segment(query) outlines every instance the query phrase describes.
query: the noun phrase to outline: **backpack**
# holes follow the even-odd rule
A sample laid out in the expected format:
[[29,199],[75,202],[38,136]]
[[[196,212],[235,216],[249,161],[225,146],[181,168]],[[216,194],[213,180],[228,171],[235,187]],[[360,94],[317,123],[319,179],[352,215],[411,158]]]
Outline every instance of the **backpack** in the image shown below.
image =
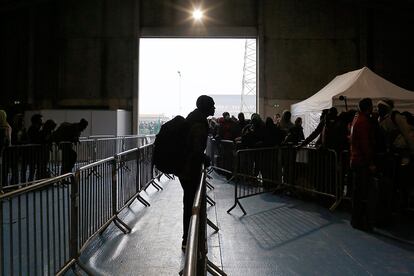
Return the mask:
[[184,117],[178,115],[169,121],[162,125],[160,130],[156,137],[154,142],[153,165],[160,171],[166,174],[174,174],[176,175],[182,171],[186,157],[185,154],[185,150],[187,142],[187,138],[189,131],[189,127],[188,123]]
[[52,137],[52,141],[57,143],[64,142],[77,142],[77,135],[75,127],[74,129],[74,124],[66,122],[64,122],[59,125],[59,127],[53,132]]

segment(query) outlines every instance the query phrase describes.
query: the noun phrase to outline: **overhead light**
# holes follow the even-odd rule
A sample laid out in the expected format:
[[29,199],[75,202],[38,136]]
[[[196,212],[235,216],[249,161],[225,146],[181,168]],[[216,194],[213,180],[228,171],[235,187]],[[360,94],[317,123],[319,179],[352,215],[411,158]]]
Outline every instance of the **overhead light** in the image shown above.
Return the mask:
[[203,12],[199,9],[194,9],[193,13],[192,13],[194,20],[198,21],[202,21],[201,20],[203,16]]

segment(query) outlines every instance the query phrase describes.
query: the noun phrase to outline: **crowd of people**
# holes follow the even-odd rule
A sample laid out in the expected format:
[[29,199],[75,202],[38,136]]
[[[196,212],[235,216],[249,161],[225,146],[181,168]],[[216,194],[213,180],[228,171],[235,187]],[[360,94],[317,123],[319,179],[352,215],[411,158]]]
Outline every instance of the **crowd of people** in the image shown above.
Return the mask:
[[291,122],[291,112],[286,110],[279,119],[276,115],[274,120],[268,116],[264,122],[259,114],[255,113],[252,114],[250,119],[245,119],[244,113],[238,113],[238,119],[226,112],[225,111],[219,119],[213,118],[209,119],[210,134],[217,140],[230,140],[236,142],[239,148],[246,148],[269,147],[278,146],[286,144],[292,144],[297,145],[300,141],[304,140],[304,135],[302,125],[302,120],[300,117],[296,119],[294,123]]
[[[2,159],[2,184],[32,181],[35,179],[41,179],[50,176],[46,166],[49,159],[49,153],[52,143],[61,143],[60,148],[62,152],[62,163],[61,174],[69,172],[73,169],[77,156],[73,148],[73,143],[78,143],[81,132],[86,129],[88,123],[85,119],[81,119],[79,123],[69,123],[65,122],[57,126],[54,120],[47,120],[44,122],[41,114],[35,114],[31,116],[31,124],[26,130],[26,127],[23,114],[16,114],[11,120],[11,125],[7,119],[7,115],[4,110],[0,110],[0,156]],[[21,150],[17,147],[15,151],[5,151],[6,148],[11,146],[21,146],[24,145],[43,145],[39,147],[26,148]],[[11,178],[9,182],[8,176],[11,171]]]
[[[350,184],[353,188],[353,214],[351,223],[356,229],[369,230],[381,220],[387,221],[387,215],[395,206],[402,196],[410,196],[414,189],[410,183],[413,176],[414,160],[414,116],[408,112],[401,112],[394,110],[394,102],[388,98],[376,102],[376,112],[371,99],[365,98],[359,102],[358,110],[350,110],[339,113],[335,107],[321,111],[320,122],[312,133],[305,139],[300,116],[293,121],[290,111],[284,111],[281,116],[267,117],[264,121],[259,114],[254,113],[247,120],[242,112],[236,118],[225,111],[220,118],[212,118],[208,120],[209,133],[218,141],[227,139],[236,143],[238,149],[245,148],[273,147],[287,145],[300,149],[313,141],[318,148],[334,150],[341,157],[345,151],[349,153]],[[4,157],[5,148],[14,145],[36,144],[49,145],[65,141],[70,142],[60,146],[62,153],[62,164],[61,173],[72,172],[77,156],[72,145],[78,143],[81,132],[87,127],[88,123],[84,118],[77,123],[62,123],[58,128],[53,120],[42,121],[42,114],[34,114],[31,118],[31,126],[26,130],[23,114],[18,114],[8,121],[6,111],[0,110],[0,156]],[[16,162],[2,162],[2,182],[6,183],[9,172],[15,179],[19,173],[21,180],[32,181],[37,172],[37,178],[48,177],[44,164],[48,162],[48,153],[43,153],[44,158],[37,164],[27,162],[23,152]],[[367,200],[374,189],[378,195],[374,200]],[[381,179],[381,184],[372,185],[373,179]],[[42,151],[48,151],[47,145]],[[16,167],[20,168],[20,172],[16,172]],[[379,219],[378,209],[382,215]]]
[[377,111],[373,112],[374,107],[371,98],[364,98],[359,103],[359,109],[350,126],[350,164],[353,180],[353,207],[351,225],[355,228],[367,231],[378,225],[386,225],[392,222],[391,214],[393,210],[407,204],[414,191],[412,184],[414,161],[414,118],[412,114],[406,111],[401,113],[394,110],[394,102],[388,98],[377,102]]
[[322,110],[319,123],[309,136],[305,138],[302,126],[302,120],[299,116],[292,123],[290,111],[284,111],[281,117],[275,116],[276,120],[269,117],[264,121],[258,114],[252,114],[250,120],[246,120],[243,113],[238,114],[238,119],[226,112],[218,119],[213,118],[209,120],[210,134],[217,140],[230,140],[235,142],[237,148],[246,148],[269,147],[288,145],[297,149],[306,146],[312,142],[316,148],[334,150],[348,173],[347,177],[350,194],[353,200],[352,226],[356,228],[369,231],[374,225],[386,224],[391,221],[391,213],[397,209],[409,207],[404,205],[409,204],[410,197],[414,197],[414,186],[409,184],[414,175],[414,115],[406,111],[400,112],[394,109],[394,102],[389,99],[383,99],[377,102],[375,110],[371,99],[361,99],[357,110],[347,110],[339,114],[335,107],[326,110]]

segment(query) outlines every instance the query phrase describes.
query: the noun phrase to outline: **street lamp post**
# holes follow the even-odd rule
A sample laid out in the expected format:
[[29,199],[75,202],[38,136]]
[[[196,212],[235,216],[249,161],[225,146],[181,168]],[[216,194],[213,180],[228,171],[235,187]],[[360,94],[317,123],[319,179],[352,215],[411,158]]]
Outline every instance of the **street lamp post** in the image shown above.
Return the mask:
[[177,71],[179,78],[179,86],[178,88],[179,92],[178,90],[179,94],[179,115],[181,115],[182,108],[181,105],[181,86],[182,76],[180,71],[179,70]]

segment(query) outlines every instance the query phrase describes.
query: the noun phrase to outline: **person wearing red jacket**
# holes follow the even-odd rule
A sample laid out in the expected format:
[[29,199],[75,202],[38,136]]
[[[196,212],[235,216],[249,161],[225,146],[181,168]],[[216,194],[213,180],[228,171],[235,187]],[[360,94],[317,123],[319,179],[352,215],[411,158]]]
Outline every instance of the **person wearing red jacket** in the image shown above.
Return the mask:
[[364,98],[359,103],[359,108],[360,110],[352,122],[350,140],[350,165],[353,172],[354,185],[353,194],[353,201],[351,225],[355,228],[366,231],[372,231],[373,216],[372,212],[376,211],[371,208],[372,203],[367,201],[370,190],[371,177],[376,169],[374,162],[375,150],[375,129],[371,117],[373,109],[372,99],[368,98]]

